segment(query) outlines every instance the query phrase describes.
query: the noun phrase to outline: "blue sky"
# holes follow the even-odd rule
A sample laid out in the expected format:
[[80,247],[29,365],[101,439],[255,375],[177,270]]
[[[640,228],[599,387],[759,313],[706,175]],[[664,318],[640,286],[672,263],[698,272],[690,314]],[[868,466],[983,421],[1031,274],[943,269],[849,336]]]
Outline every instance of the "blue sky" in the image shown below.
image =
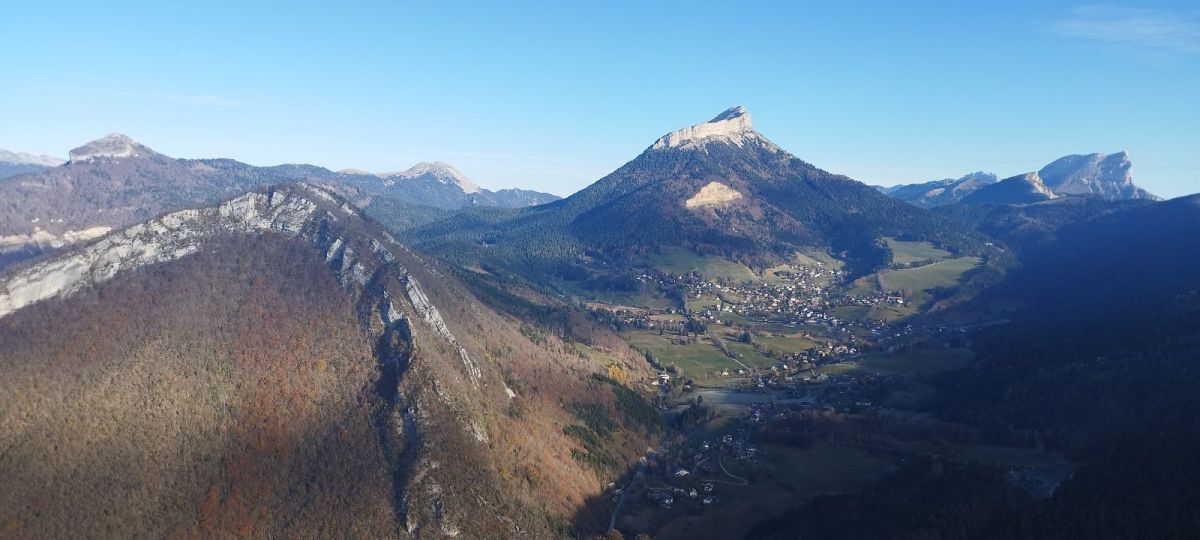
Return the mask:
[[673,129],[705,120],[735,103],[747,106],[759,131],[806,162],[871,183],[921,181],[983,170],[1006,176],[1032,170],[1066,153],[1130,151],[1137,183],[1167,197],[1200,191],[1200,5],[1193,1],[1108,4],[1044,2],[891,2],[769,3],[640,2],[344,3],[256,2],[132,3],[114,2],[23,2],[5,7],[0,22],[0,47],[6,52],[0,94],[0,148],[63,156],[70,148],[109,132],[123,132],[161,152],[178,157],[229,157],[260,165],[294,162],[382,171],[404,169],[421,160],[449,161],[486,188],[521,186],[566,195],[603,176]]

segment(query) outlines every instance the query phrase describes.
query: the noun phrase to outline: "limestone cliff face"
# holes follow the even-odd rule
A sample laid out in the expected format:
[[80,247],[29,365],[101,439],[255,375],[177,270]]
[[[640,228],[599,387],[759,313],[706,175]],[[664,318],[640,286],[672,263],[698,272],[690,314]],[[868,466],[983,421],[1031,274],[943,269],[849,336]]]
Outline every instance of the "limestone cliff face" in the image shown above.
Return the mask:
[[1101,153],[1065,156],[1047,165],[1039,171],[1039,175],[1050,189],[1059,194],[1084,195],[1098,196],[1108,200],[1145,199],[1157,200],[1157,197],[1134,185],[1132,177],[1132,164],[1127,153],[1123,151],[1108,155]]
[[[497,537],[549,533],[545,519],[530,511],[532,492],[507,480],[501,470],[533,470],[534,463],[557,459],[556,472],[545,481],[568,488],[576,504],[597,482],[569,456],[571,445],[557,427],[540,441],[511,436],[507,409],[518,399],[502,373],[534,370],[519,363],[537,362],[541,371],[564,370],[557,384],[586,384],[586,373],[573,375],[582,382],[571,383],[564,365],[554,365],[546,351],[534,351],[524,358],[507,358],[503,367],[494,360],[497,351],[527,348],[508,337],[521,335],[505,321],[478,304],[451,279],[367,220],[345,201],[319,187],[299,185],[248,193],[212,207],[179,211],[110,234],[94,242],[0,276],[0,319],[40,302],[69,298],[80,291],[145,266],[182,259],[209,248],[230,235],[279,236],[303,242],[321,256],[339,285],[350,294],[358,322],[373,342],[388,409],[378,414],[379,444],[391,468],[399,537]],[[523,421],[558,426],[556,408]]]
[[741,147],[748,142],[755,142],[769,148],[773,151],[780,151],[772,143],[753,130],[750,115],[746,109],[739,105],[726,110],[709,121],[673,131],[660,138],[651,147],[651,151],[672,148],[680,148],[684,149],[703,148],[710,143],[723,143]]

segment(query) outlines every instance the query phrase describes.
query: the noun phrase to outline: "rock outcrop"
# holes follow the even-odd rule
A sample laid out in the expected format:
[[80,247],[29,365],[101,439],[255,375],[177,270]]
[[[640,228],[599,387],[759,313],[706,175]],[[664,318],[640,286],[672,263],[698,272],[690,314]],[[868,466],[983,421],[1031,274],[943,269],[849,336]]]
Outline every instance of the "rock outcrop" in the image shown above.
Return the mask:
[[125,135],[117,133],[113,133],[71,150],[69,154],[70,162],[75,163],[97,159],[115,159],[137,157],[149,157],[157,154],[156,152]]
[[701,148],[710,143],[723,143],[741,146],[751,141],[768,145],[778,151],[777,147],[753,130],[750,115],[742,106],[738,105],[726,110],[709,121],[670,132],[653,143],[650,148],[654,150],[673,148],[689,149],[694,148]]

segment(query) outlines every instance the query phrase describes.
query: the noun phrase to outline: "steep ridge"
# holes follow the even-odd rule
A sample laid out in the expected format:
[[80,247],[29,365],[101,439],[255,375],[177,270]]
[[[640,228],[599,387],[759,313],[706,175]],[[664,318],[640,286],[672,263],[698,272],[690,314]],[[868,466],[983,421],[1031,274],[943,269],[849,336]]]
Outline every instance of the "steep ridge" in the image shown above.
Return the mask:
[[[310,268],[312,287],[349,311],[315,316],[314,327],[326,329],[347,316],[360,329],[343,338],[366,352],[338,349],[326,354],[372,357],[375,368],[363,376],[361,361],[336,368],[358,374],[357,394],[335,393],[329,398],[364,406],[345,410],[346,419],[325,427],[378,454],[378,468],[354,469],[366,486],[388,485],[387,508],[372,508],[365,535],[405,537],[545,537],[578,510],[602,483],[561,428],[572,421],[562,402],[589,398],[618,418],[614,394],[590,375],[598,371],[631,383],[648,377],[644,367],[615,337],[603,344],[617,352],[607,366],[564,354],[566,346],[546,335],[535,345],[511,322],[479,304],[448,276],[379,230],[344,200],[317,186],[288,186],[239,196],[213,207],[180,211],[113,233],[93,243],[0,276],[0,367],[17,375],[3,382],[0,418],[23,419],[0,437],[0,469],[4,477],[25,479],[0,494],[0,523],[23,536],[58,536],[84,532],[95,521],[69,519],[72,500],[96,486],[81,479],[47,433],[96,433],[106,418],[78,416],[86,411],[45,403],[21,390],[46,385],[75,393],[71,376],[50,368],[48,346],[32,337],[89,331],[92,323],[60,314],[91,311],[89,299],[134,287],[147,287],[151,306],[161,291],[190,281],[189,262],[208,268],[207,279],[269,283],[276,278],[302,288],[303,281],[283,279],[292,268]],[[231,462],[274,463],[308,446],[289,439],[265,443],[249,454],[222,454],[219,448],[202,461],[225,475],[192,484],[195,500],[176,501],[170,508],[99,506],[92,518],[109,523],[111,534],[147,531],[111,518],[136,514],[163,533],[176,529],[204,536],[258,531],[270,535],[315,534],[348,521],[352,514],[338,512],[315,528],[273,520],[271,516],[304,511],[270,497],[307,487],[319,496],[339,496],[321,487],[338,483],[319,472],[275,471],[286,478],[258,503],[249,502]],[[93,350],[78,366],[102,380],[117,380],[136,367],[166,382],[156,364],[128,367],[128,347],[144,346],[148,339],[135,339],[111,352]],[[604,450],[614,466],[632,461],[652,427],[625,420]],[[217,323],[229,316],[236,327],[245,310],[253,312],[258,298],[250,297],[195,324],[219,336],[226,329]],[[267,258],[238,272],[210,268],[255,259],[258,255],[244,253],[248,241],[256,252],[296,252],[311,265]],[[229,369],[184,363],[178,369],[215,378]],[[155,410],[182,402],[166,397],[166,404],[139,390],[136,399]],[[208,344],[185,356],[222,358],[224,347]],[[213,427],[223,434],[248,428],[236,416]],[[285,429],[310,417],[286,415],[269,420]],[[287,311],[264,314],[261,320],[286,325],[291,316]],[[367,438],[345,422],[356,419],[375,425]],[[129,489],[112,485],[114,502],[128,499]],[[120,304],[134,316],[145,317],[145,306]],[[314,358],[303,359],[294,376],[303,378]],[[49,493],[39,488],[49,478],[62,488]],[[314,467],[332,457],[318,457],[309,465],[293,461],[294,467]],[[300,333],[289,338],[321,342],[322,337]],[[43,468],[33,456],[41,454],[54,455]],[[245,507],[257,504],[273,510],[261,515]],[[249,340],[271,331],[251,326]],[[210,301],[197,303],[199,311],[216,310]],[[135,489],[164,497],[165,493],[144,486]],[[272,364],[271,353],[250,367]],[[276,409],[308,406],[304,399]],[[177,279],[147,279],[161,272]],[[182,318],[173,306],[157,307]],[[231,360],[234,371],[246,366]]]
[[43,155],[39,156],[26,153],[8,151],[0,148],[0,179],[18,174],[36,172],[60,165],[65,162],[62,159]]
[[1037,173],[1027,173],[1005,179],[974,191],[962,199],[963,204],[1014,205],[1035,203],[1057,198],[1056,194],[1046,186]]

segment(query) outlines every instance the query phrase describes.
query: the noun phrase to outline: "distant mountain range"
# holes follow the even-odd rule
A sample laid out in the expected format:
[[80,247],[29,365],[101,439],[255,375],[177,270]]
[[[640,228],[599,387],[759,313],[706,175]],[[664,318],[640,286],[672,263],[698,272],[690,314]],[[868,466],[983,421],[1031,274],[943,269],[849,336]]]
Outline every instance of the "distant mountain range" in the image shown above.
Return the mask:
[[65,161],[61,159],[44,155],[40,156],[24,153],[11,152],[0,148],[0,179],[19,174],[39,171],[60,165]]
[[890,187],[876,186],[881,192],[923,208],[927,208],[955,203],[972,192],[980,188],[994,183],[998,181],[996,174],[980,172],[974,172],[957,179],[946,179],[917,184],[903,184]]
[[538,205],[560,199],[554,195],[528,190],[512,188],[493,191],[481,188],[452,166],[442,162],[421,162],[404,171],[373,174],[355,170],[338,171],[344,178],[353,179],[358,183],[364,183],[360,177],[373,176],[381,179],[383,188],[380,193],[414,204],[449,210],[457,210],[465,207],[482,206],[513,208]]
[[753,129],[749,113],[740,106],[728,109],[707,122],[673,131],[658,139],[640,155],[597,182],[563,200],[506,215],[466,213],[417,231],[418,243],[437,252],[461,257],[480,249],[488,249],[490,261],[508,255],[515,264],[533,273],[579,274],[576,262],[581,256],[600,256],[619,261],[629,254],[656,250],[663,246],[682,246],[698,253],[723,255],[759,267],[788,257],[798,249],[816,247],[842,254],[856,271],[866,271],[886,263],[889,254],[879,241],[882,236],[905,236],[927,240],[954,250],[969,250],[982,243],[968,231],[962,231],[924,210],[912,207],[849,178],[824,171],[789,154]]
[[[1084,155],[1069,155],[1058,159],[1044,167],[1036,173],[1038,181],[1025,180],[1033,192],[1047,191],[1050,198],[1061,196],[1090,196],[1112,201],[1137,199],[1160,200],[1156,196],[1133,184],[1131,169],[1132,165],[1126,152],[1111,154],[1096,153]],[[956,180],[947,179],[915,184],[905,184],[888,187],[876,187],[882,192],[914,205],[925,208],[948,205],[962,201],[976,191],[997,183],[996,175],[977,171]],[[1005,202],[1006,197],[1002,195],[985,195],[974,199],[975,203],[1008,204],[1024,204],[1015,202]],[[1035,202],[1043,199],[1035,194],[1017,199],[1031,199],[1024,202]],[[1011,192],[1020,189],[1009,187],[992,193]],[[1011,178],[1022,178],[1028,175],[1019,175]]]
[[525,206],[557,200],[555,195],[517,189],[494,191],[479,188],[453,167],[443,163],[421,163],[405,172],[376,175],[351,171],[336,172],[310,165],[253,166],[227,159],[176,159],[162,154],[121,134],[112,134],[71,150],[67,162],[5,152],[0,157],[21,161],[16,173],[0,179],[0,253],[60,247],[100,236],[110,230],[153,217],[164,212],[215,201],[261,187],[290,182],[311,182],[320,184],[344,196],[396,229],[430,221],[448,212],[472,206]]

